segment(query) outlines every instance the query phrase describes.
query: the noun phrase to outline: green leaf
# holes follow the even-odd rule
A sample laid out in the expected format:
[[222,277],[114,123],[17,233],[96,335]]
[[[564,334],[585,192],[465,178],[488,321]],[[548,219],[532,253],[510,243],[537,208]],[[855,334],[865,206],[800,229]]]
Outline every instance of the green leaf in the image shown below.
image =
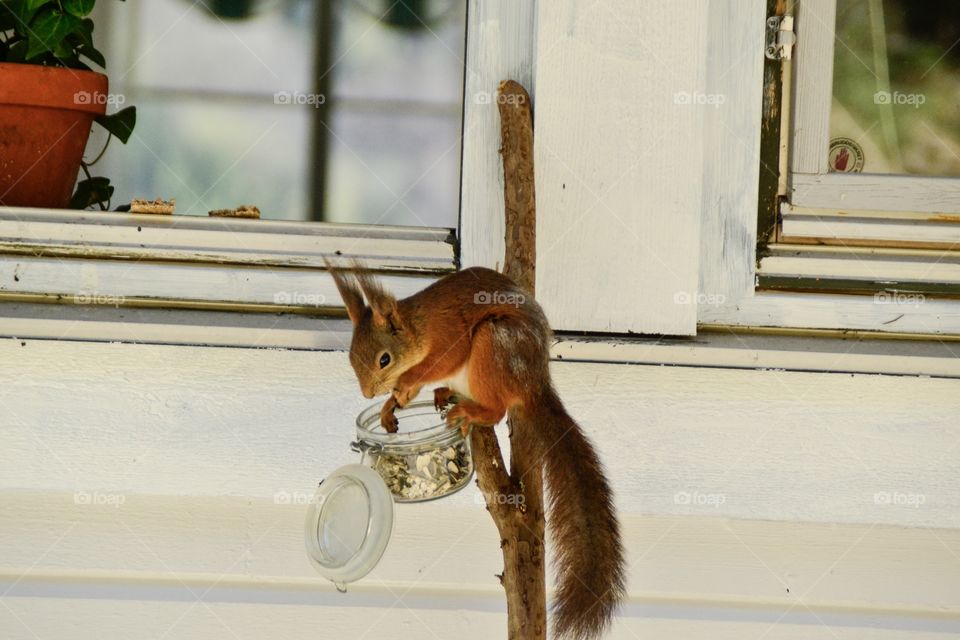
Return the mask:
[[47,51],[55,52],[61,43],[78,25],[79,19],[71,15],[63,13],[55,9],[45,9],[37,17],[32,26],[26,56],[27,61]]
[[104,208],[109,206],[109,202],[114,192],[114,188],[110,183],[109,179],[104,177],[94,177],[78,182],[76,190],[71,199],[69,207],[72,209],[85,209],[93,205],[98,204]]
[[92,47],[94,46],[92,36],[94,25],[93,21],[87,18],[80,21],[77,25],[72,34],[78,37],[80,42],[83,46]]
[[62,0],[63,9],[68,13],[74,16],[82,18],[88,15],[92,10],[96,0]]
[[126,143],[132,133],[136,123],[136,106],[130,106],[110,115],[103,115],[95,117],[95,121],[105,128],[108,132],[118,138],[121,142]]
[[65,60],[75,56],[75,47],[67,40],[62,40],[58,42],[53,50],[54,55],[58,58]]
[[75,45],[77,52],[101,67],[106,69],[106,62],[104,57],[100,51],[95,48],[92,36],[94,25],[92,19],[86,18],[81,21],[70,35],[69,38]]
[[50,0],[21,0],[19,8],[18,15],[23,24],[21,26],[22,32],[27,30],[22,28],[30,24],[38,10],[46,4],[55,4]]
[[106,68],[106,63],[103,54],[98,50],[92,47],[87,47],[85,46],[79,49],[79,53],[89,59],[102,68]]

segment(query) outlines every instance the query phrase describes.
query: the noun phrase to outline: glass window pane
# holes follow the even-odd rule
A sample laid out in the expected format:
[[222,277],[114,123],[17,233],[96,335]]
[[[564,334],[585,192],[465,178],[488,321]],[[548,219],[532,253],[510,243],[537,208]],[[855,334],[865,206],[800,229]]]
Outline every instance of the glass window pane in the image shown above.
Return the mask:
[[[461,99],[465,40],[465,4],[462,0],[412,1],[338,0],[336,4],[333,78],[335,95],[353,98],[459,104]],[[417,7],[423,13],[410,17],[403,7]]]
[[[97,40],[110,65],[111,91],[138,108],[138,122],[131,142],[125,146],[114,141],[94,173],[110,178],[115,187],[114,207],[135,198],[177,198],[177,214],[205,215],[208,210],[253,202],[268,218],[456,227],[459,205],[459,145],[465,37],[465,4],[460,0],[327,0],[331,20],[324,28],[320,2],[299,0],[153,0],[149,2],[99,3]],[[304,105],[318,81],[316,56],[323,51],[319,38],[327,38],[322,109]],[[87,159],[96,156],[103,143],[96,135],[88,146]],[[277,103],[277,92],[296,98],[292,104]],[[245,15],[234,18],[213,15],[213,9]],[[312,147],[325,133],[325,147],[316,151]],[[324,203],[311,203],[312,195],[323,193]]]
[[460,116],[447,117],[369,113],[335,110],[329,142],[329,172],[327,184],[327,221],[422,226],[456,226],[459,200]]
[[[255,12],[243,19],[221,18],[204,7],[230,4],[189,0],[151,0],[135,3],[137,37],[130,47],[131,62],[120,77],[141,86],[170,88],[179,90],[226,91],[271,95],[277,91],[308,91],[313,84],[313,3],[306,0],[250,3]],[[116,13],[124,15],[124,7],[120,7]]]
[[305,219],[308,206],[306,199],[307,167],[310,110],[305,107],[239,104],[230,101],[214,102],[195,99],[141,100],[134,95],[129,98],[138,105],[138,122],[132,137],[125,146],[113,140],[110,152],[94,167],[96,174],[110,177],[117,190],[113,199],[114,205],[127,202],[134,198],[177,198],[176,214],[206,215],[210,209],[232,208],[242,204],[254,204],[260,208],[264,219]]
[[951,0],[838,0],[835,48],[830,162],[831,171],[940,176],[960,176],[960,46],[960,3]]

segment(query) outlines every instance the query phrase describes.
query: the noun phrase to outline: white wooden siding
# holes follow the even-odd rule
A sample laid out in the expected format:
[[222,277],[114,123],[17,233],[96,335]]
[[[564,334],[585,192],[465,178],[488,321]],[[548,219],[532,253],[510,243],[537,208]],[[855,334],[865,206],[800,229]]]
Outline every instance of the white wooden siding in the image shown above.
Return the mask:
[[724,305],[705,307],[700,311],[700,321],[705,324],[750,327],[769,327],[807,329],[852,330],[875,332],[881,334],[890,333],[926,335],[934,339],[939,335],[960,335],[960,301],[951,299],[925,298],[918,304],[918,300],[895,301],[891,304],[872,295],[855,295],[777,292],[765,291],[740,299],[726,300]]
[[953,284],[960,283],[960,256],[953,252],[918,252],[870,250],[840,250],[830,251],[831,247],[809,248],[805,245],[777,245],[770,254],[762,259],[759,274],[769,276],[796,276],[810,278],[839,278],[881,283],[926,283],[933,282]]
[[[299,502],[329,470],[358,458],[347,448],[354,416],[367,403],[359,395],[345,353],[3,340],[0,345],[0,404],[4,408],[0,441],[0,622],[5,638],[162,637],[166,638],[463,637],[469,640],[502,636],[504,621],[495,573],[501,568],[495,532],[473,488],[432,504],[400,506],[393,541],[376,573],[341,595],[312,572],[302,550],[302,505],[278,504],[278,494]],[[906,377],[555,362],[553,368],[560,394],[596,443],[606,463],[624,521],[631,562],[629,600],[610,637],[767,638],[830,637],[824,623],[849,638],[932,638],[959,632],[960,479],[955,464],[960,381]],[[117,503],[86,506],[81,492]]]

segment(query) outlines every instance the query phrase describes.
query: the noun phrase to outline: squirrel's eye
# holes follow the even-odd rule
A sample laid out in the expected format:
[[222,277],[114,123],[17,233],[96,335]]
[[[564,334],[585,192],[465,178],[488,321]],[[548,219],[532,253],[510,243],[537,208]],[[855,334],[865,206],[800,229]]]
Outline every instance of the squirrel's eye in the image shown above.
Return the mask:
[[379,363],[381,368],[384,368],[390,364],[391,358],[389,353],[384,353],[381,357]]

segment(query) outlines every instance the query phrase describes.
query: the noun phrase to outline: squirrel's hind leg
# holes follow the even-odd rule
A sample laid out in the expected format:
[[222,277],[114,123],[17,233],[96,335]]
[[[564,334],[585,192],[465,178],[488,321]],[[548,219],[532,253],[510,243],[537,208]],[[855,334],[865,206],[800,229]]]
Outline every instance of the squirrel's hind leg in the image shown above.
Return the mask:
[[448,412],[446,418],[449,427],[459,426],[465,437],[471,424],[495,426],[502,420],[505,414],[505,410],[486,407],[470,399],[461,398]]
[[489,319],[477,327],[472,340],[469,361],[468,379],[471,398],[460,399],[447,415],[448,424],[453,425],[455,421],[462,418],[461,429],[466,431],[470,424],[495,425],[502,421],[509,409],[520,401],[516,392],[530,382],[524,377],[543,372],[532,371],[527,362],[539,360],[539,352],[544,346],[537,344],[537,334],[529,330],[521,320],[510,318]]

